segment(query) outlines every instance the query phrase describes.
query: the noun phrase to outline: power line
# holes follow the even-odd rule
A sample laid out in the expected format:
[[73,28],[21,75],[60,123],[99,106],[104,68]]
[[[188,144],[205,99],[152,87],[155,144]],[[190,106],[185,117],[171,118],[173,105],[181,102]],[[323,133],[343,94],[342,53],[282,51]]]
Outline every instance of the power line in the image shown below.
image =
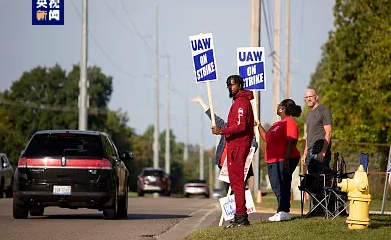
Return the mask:
[[145,49],[148,63],[152,68],[152,62],[148,53],[148,50],[151,50],[145,39],[145,37],[141,36],[140,32],[137,28],[132,19],[128,11],[127,10],[126,6],[123,1],[120,1],[122,9],[124,10],[133,29],[133,32],[132,30],[127,24],[118,17],[118,13],[117,15],[114,10],[109,4],[107,1],[108,0],[104,0],[104,2],[106,6],[114,17],[126,30],[133,34],[134,33],[136,33],[137,37],[143,42]]
[[[75,107],[67,106],[55,106],[51,105],[32,102],[8,101],[10,100],[8,100],[0,99],[0,105],[9,106],[20,108],[26,108],[40,110],[46,110],[60,112],[71,112],[78,113],[78,109],[75,105]],[[91,114],[105,113],[110,109],[106,108],[96,108],[98,107],[92,108],[90,107],[87,111]]]
[[[133,78],[139,79],[140,77],[134,75],[125,70],[115,63],[111,57],[110,57],[99,43],[95,37],[89,29],[88,32],[88,33],[91,38],[94,42],[95,44],[105,57],[119,70],[125,74]],[[81,14],[77,8],[73,0],[71,0],[71,3],[74,9],[78,15],[80,19],[82,18]]]
[[126,6],[123,1],[124,0],[120,0],[121,5],[127,16],[129,20],[129,21],[137,35],[142,41],[144,43],[145,47],[150,49],[150,48],[146,41],[144,37],[142,37],[133,20],[128,11]]
[[113,16],[124,28],[125,29],[130,32],[132,32],[131,28],[129,28],[129,27],[125,22],[121,20],[115,12],[113,8],[110,6],[106,0],[104,0],[104,2],[106,6],[109,10],[109,11]]
[[271,29],[270,20],[269,22],[270,16],[270,15],[266,13],[266,6],[264,0],[262,0],[262,6],[263,14],[262,14],[265,21],[265,23],[267,35],[269,45],[269,49],[274,51],[272,45],[272,40],[270,32],[271,32],[270,27]]
[[[301,56],[302,44],[302,40],[303,36],[302,35],[303,31],[304,15],[304,4],[305,0],[302,0],[301,11],[300,23],[299,38],[299,44],[298,57],[300,61]],[[300,67],[299,68],[300,70]]]

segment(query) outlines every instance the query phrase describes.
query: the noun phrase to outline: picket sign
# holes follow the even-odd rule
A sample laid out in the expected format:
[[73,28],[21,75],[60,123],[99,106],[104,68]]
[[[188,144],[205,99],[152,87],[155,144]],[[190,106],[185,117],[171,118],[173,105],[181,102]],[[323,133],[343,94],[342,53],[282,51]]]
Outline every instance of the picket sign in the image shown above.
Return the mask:
[[385,205],[388,194],[389,186],[390,183],[389,180],[390,179],[389,176],[391,172],[391,144],[390,146],[388,160],[386,175],[385,183],[384,185],[383,196],[381,208],[381,214],[384,214],[385,209]]
[[[230,183],[229,177],[228,175],[227,156],[225,156],[223,165],[220,172],[218,180],[228,183]],[[246,180],[246,178],[247,174],[254,155],[255,149],[254,147],[251,147],[247,158],[246,159],[244,170],[244,175]]]
[[[222,214],[224,218],[225,222],[233,219],[235,214],[236,209],[235,198],[234,200],[234,195],[230,195],[219,199],[220,205],[222,209]],[[253,199],[250,190],[246,190],[245,193],[246,204],[247,214],[250,214],[256,212],[255,207]]]
[[205,34],[201,33],[202,34],[194,35],[189,37],[190,45],[193,61],[194,70],[196,81],[197,83],[201,83],[206,82],[207,87],[207,91],[212,122],[212,126],[216,126],[215,118],[210,81],[215,81],[218,79],[216,62],[214,50],[213,34],[209,33]]

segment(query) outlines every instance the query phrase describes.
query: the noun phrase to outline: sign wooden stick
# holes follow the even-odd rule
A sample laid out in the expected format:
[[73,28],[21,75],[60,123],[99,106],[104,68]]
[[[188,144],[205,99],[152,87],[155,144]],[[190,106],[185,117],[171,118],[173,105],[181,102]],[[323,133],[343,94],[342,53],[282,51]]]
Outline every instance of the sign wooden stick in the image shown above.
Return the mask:
[[211,88],[210,83],[208,80],[206,83],[207,87],[207,91],[209,103],[210,112],[211,116],[212,126],[216,126],[215,116],[213,104]]

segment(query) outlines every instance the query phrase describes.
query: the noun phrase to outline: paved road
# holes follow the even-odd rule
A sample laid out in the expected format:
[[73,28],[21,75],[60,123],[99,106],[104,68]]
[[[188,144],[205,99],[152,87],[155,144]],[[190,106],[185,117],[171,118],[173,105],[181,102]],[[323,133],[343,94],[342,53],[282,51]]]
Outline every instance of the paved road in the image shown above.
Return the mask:
[[104,220],[102,212],[86,209],[71,210],[52,207],[45,209],[45,216],[41,217],[29,217],[28,219],[18,220],[13,219],[12,214],[12,199],[0,199],[0,240],[10,240],[47,239],[54,240],[81,239],[85,240],[114,239],[138,239],[142,240],[155,239],[161,240],[170,239],[181,239],[193,230],[208,226],[216,220],[220,212],[217,204],[217,200],[209,199],[202,199],[189,198],[191,199],[162,197],[158,198],[148,197],[140,198],[137,197],[133,198],[129,198],[129,208],[127,220]]

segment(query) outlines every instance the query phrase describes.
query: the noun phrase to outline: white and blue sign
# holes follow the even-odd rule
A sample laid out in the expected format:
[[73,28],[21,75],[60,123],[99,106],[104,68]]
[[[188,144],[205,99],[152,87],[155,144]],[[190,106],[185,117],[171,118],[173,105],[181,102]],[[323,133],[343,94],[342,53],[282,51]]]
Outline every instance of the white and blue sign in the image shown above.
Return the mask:
[[191,36],[189,37],[193,60],[196,80],[197,83],[210,81],[217,80],[217,73],[215,57],[214,51],[213,36],[211,32],[207,34],[202,34]]
[[243,78],[244,82],[244,88],[247,90],[266,90],[265,71],[265,64],[264,47],[242,47],[237,49],[237,61],[238,71],[239,75]]

